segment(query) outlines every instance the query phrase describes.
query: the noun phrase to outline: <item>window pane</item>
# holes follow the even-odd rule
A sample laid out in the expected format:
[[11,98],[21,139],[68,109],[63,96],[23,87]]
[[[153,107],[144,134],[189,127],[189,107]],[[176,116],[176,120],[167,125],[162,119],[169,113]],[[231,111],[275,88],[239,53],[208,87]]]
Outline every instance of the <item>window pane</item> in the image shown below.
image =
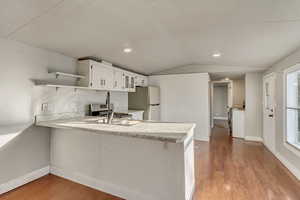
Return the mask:
[[287,76],[287,98],[286,96],[287,107],[300,108],[300,86],[300,71],[295,71],[297,72],[289,73]]
[[293,144],[300,143],[300,111],[295,109],[287,109],[287,118],[286,123],[287,127],[287,141],[291,144]]

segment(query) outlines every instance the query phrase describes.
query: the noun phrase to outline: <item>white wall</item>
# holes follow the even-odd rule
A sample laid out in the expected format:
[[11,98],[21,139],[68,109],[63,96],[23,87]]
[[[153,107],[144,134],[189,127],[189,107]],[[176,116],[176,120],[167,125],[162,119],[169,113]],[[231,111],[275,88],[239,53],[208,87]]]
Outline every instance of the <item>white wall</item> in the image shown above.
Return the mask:
[[262,120],[262,108],[263,110],[262,103],[262,73],[246,73],[245,82],[245,102],[246,106],[245,111],[245,138],[248,139],[261,139],[262,137],[262,129],[263,125]]
[[[49,165],[50,153],[50,134],[49,129],[32,126],[16,130],[16,124],[32,123],[34,117],[34,113],[40,114],[41,102],[48,102],[52,104],[52,113],[64,112],[83,111],[86,104],[94,102],[105,102],[105,92],[100,92],[74,91],[70,89],[64,89],[57,92],[53,89],[35,87],[31,79],[39,79],[41,80],[49,78],[48,69],[72,73],[76,73],[76,61],[75,59],[42,49],[36,48],[14,41],[4,39],[0,39],[0,92],[1,96],[0,101],[0,145],[0,184],[46,166]],[[119,107],[127,106],[127,93],[112,93],[112,102],[118,102]],[[16,135],[8,142],[2,142],[11,134]]]
[[195,139],[209,141],[210,129],[210,113],[209,90],[209,75],[206,73],[196,73],[194,74],[188,74],[164,75],[150,76],[149,80],[151,85],[159,86],[161,91],[161,117],[162,121],[183,122],[191,122],[196,123],[195,134]]
[[227,118],[227,114],[228,98],[228,87],[226,86],[214,86],[213,103],[213,116],[216,117]]
[[[275,116],[276,124],[275,122],[276,128],[275,127],[276,134],[275,132],[276,138],[276,151],[278,155],[288,168],[294,172],[300,180],[300,156],[295,153],[288,148],[284,144],[284,127],[283,123],[284,117],[283,100],[284,96],[283,79],[284,81],[283,72],[284,70],[300,62],[300,49],[299,49],[293,53],[275,64],[264,74],[268,74],[274,72],[276,75],[276,82],[275,97],[276,101]],[[300,155],[300,151],[299,152]]]

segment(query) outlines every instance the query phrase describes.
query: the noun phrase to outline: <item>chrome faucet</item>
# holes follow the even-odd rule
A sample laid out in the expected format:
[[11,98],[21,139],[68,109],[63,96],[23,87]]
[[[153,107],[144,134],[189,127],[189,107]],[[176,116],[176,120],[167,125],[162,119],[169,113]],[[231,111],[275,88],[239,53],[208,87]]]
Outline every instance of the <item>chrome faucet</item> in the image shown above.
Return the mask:
[[110,97],[110,90],[109,92],[108,90],[106,99],[107,113],[107,124],[111,124],[114,116],[113,105],[111,108]]

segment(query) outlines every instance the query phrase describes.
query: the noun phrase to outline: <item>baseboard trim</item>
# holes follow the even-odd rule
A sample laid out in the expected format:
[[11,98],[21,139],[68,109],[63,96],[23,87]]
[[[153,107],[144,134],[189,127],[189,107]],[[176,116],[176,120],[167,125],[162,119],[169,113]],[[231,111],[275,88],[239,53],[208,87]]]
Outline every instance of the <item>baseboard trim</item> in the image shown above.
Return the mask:
[[151,196],[143,193],[143,194],[130,190],[124,187],[120,187],[120,186],[105,182],[99,180],[85,175],[73,172],[68,171],[57,167],[51,166],[50,171],[51,174],[67,179],[72,181],[92,188],[100,191],[104,191],[107,193],[126,199],[139,200],[137,199],[153,200],[156,198]]
[[50,173],[50,168],[51,167],[47,166],[46,167],[36,170],[25,175],[9,181],[0,185],[0,195],[4,193],[9,192],[9,191],[17,188],[28,183],[44,176]]
[[288,170],[300,181],[300,170],[291,163],[283,156],[280,153],[276,152],[278,153],[274,154],[276,157]]
[[259,142],[263,142],[263,139],[261,137],[251,136],[245,136],[245,140],[248,141]]
[[212,119],[219,120],[228,120],[228,118],[226,117],[215,117]]
[[189,197],[188,196],[188,200],[193,200],[195,192],[196,185],[195,181],[192,188],[192,190]]
[[194,140],[198,141],[202,141],[209,142],[210,140],[210,138],[208,137],[202,137],[200,138],[194,138]]

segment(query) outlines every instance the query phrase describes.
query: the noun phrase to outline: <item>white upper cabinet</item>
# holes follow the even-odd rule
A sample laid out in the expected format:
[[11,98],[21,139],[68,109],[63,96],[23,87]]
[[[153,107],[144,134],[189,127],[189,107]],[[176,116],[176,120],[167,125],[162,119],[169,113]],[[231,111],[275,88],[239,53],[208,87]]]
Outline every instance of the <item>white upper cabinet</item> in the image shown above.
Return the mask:
[[123,72],[124,82],[124,87],[125,91],[131,92],[135,92],[135,78],[134,80],[135,74],[124,70]]
[[78,74],[87,77],[84,79],[82,79],[78,82],[80,86],[87,87],[95,89],[104,90],[120,91],[131,92],[135,92],[135,86],[147,86],[147,77],[131,72],[121,69],[117,68],[105,63],[102,63],[91,60],[83,60],[78,62]]
[[144,87],[148,86],[148,77],[143,75],[136,74],[135,79],[135,84],[136,86],[140,86]]
[[85,87],[102,90],[112,90],[113,86],[113,70],[112,66],[109,66],[102,63],[97,62],[90,60],[84,60],[78,62],[78,73],[79,75],[83,75],[87,78],[79,81],[79,85]]
[[84,60],[82,61],[78,61],[78,64],[77,71],[79,75],[85,76],[85,79],[82,79],[78,81],[79,86],[92,88],[96,88],[96,85],[92,83],[94,83],[98,81],[98,80],[96,76],[93,76],[93,68],[96,63],[93,61],[88,60]]
[[99,88],[103,90],[112,90],[113,88],[113,70],[112,66],[106,65],[102,63],[97,63],[93,69],[95,69],[94,75],[98,77],[98,82],[96,82],[97,86],[97,88]]
[[120,91],[124,91],[125,89],[124,85],[124,81],[123,70],[117,69],[119,68],[114,68],[113,71],[113,90]]
[[135,79],[135,75],[137,74],[132,73],[128,73],[129,79],[129,90],[127,91],[131,92],[135,92],[135,86],[136,88],[135,82],[136,84]]

